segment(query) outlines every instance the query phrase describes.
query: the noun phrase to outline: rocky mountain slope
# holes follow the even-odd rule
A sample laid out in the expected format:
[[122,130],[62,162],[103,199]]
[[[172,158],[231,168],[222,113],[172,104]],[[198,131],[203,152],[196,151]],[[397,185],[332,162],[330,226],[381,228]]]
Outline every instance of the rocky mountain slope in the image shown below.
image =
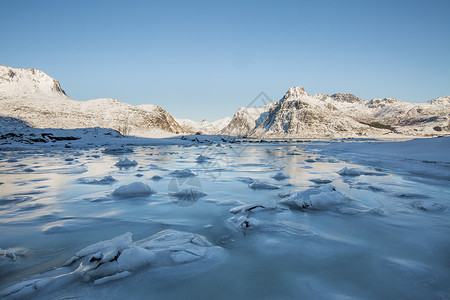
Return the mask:
[[360,137],[377,137],[389,135],[427,136],[446,135],[450,134],[449,116],[450,112],[450,96],[442,97],[423,103],[407,103],[392,98],[376,99],[365,101],[351,94],[339,93],[331,95],[321,94],[310,95],[301,87],[291,87],[280,101],[270,103],[260,108],[240,108],[235,114],[228,126],[223,129],[221,133],[234,135],[239,134],[260,137],[308,137],[331,138]]
[[93,127],[111,128],[125,134],[148,137],[169,135],[183,132],[183,129],[167,111],[155,105],[145,105],[135,106],[113,99],[98,99],[87,101],[76,101],[69,98],[62,89],[58,81],[41,71],[33,69],[16,69],[0,65],[0,117],[13,117],[21,120],[34,127],[41,128],[60,128],[67,129]]

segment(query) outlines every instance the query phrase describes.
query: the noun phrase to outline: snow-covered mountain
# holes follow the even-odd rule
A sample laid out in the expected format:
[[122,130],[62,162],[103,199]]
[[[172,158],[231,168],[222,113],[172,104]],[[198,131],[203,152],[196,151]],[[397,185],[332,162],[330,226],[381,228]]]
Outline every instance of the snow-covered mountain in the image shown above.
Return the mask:
[[230,116],[225,118],[210,122],[205,119],[199,122],[194,121],[189,119],[175,119],[181,126],[186,132],[190,133],[213,134],[219,134],[221,130],[227,126],[231,120]]
[[159,136],[183,132],[183,129],[167,111],[155,105],[143,105],[135,106],[113,99],[98,99],[87,101],[76,101],[69,98],[62,89],[58,81],[41,71],[33,69],[17,69],[0,65],[0,117],[13,117],[24,121],[33,127],[42,128],[62,128],[67,129],[93,127],[111,128],[119,131],[124,134],[148,137]]
[[274,101],[263,106],[254,108],[253,107],[249,108],[244,107],[240,107],[226,127],[221,130],[221,134],[232,135],[240,135],[244,136],[251,135],[256,127],[264,121],[268,114],[268,112],[276,106],[277,102]]
[[270,103],[260,108],[240,108],[236,113],[228,126],[223,129],[221,133],[233,135],[239,134],[260,137],[330,137],[334,138],[351,137],[377,137],[388,134],[398,134],[414,136],[428,136],[450,134],[449,116],[450,112],[450,96],[442,97],[421,104],[403,102],[392,98],[376,99],[365,101],[351,94],[339,93],[331,95],[321,94],[310,95],[301,87],[291,87],[280,101]]
[[115,129],[124,134],[147,137],[161,136],[184,132],[191,133],[236,135],[262,137],[326,137],[330,138],[353,137],[378,137],[384,135],[433,136],[450,134],[450,96],[440,97],[424,103],[408,103],[391,98],[363,100],[352,94],[340,93],[331,95],[321,94],[310,95],[301,87],[291,87],[281,100],[272,102],[261,107],[251,108],[240,108],[232,118],[226,118],[212,122],[206,121],[197,122],[187,119],[174,119],[167,111],[153,104],[147,104],[135,106],[113,99],[98,99],[87,101],[76,101],[69,98],[56,80],[41,71],[34,69],[17,69],[0,65],[0,117],[11,117],[19,119],[36,128],[61,128],[66,129],[96,127]]

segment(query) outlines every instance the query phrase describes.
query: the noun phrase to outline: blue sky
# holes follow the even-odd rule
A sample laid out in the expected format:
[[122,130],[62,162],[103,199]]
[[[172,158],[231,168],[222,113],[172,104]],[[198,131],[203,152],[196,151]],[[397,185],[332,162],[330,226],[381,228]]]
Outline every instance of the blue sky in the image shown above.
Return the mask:
[[40,69],[58,80],[72,99],[81,100],[108,97],[134,104],[153,103],[163,107],[176,117],[213,120],[232,115],[239,107],[248,105],[262,90],[274,100],[280,99],[289,87],[301,85],[311,94],[320,93],[350,92],[364,99],[391,97],[410,102],[423,102],[439,96],[450,95],[450,0],[410,1],[320,1],[59,1],[5,1],[0,2],[2,14],[0,36],[0,64],[15,67]]

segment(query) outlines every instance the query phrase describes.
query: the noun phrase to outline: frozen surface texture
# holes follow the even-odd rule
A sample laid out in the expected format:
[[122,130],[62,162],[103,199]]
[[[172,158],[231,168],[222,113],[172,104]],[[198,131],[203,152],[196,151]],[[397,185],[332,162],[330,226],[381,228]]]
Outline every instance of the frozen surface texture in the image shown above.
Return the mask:
[[133,243],[131,233],[126,233],[113,239],[98,242],[82,249],[66,262],[65,266],[42,274],[38,278],[30,279],[12,286],[2,291],[0,296],[13,298],[18,297],[32,296],[36,293],[43,295],[47,292],[51,292],[55,289],[63,288],[72,281],[81,280],[85,282],[92,282],[96,285],[125,278],[144,268],[155,268],[189,263],[199,260],[209,260],[217,262],[223,260],[224,252],[220,247],[214,246],[205,238],[200,235],[170,230],[166,230],[158,233],[153,236]]
[[[10,136],[0,148],[0,298],[11,299],[148,299],[449,299],[450,274],[448,265],[450,204],[450,137],[395,142],[350,140],[337,141],[321,140],[258,140],[201,135],[167,139],[140,139],[106,135],[106,130],[94,139],[95,129],[85,134],[78,131],[42,131],[24,126],[22,138]],[[139,165],[118,168],[117,162],[135,162]],[[42,137],[49,142],[23,142]],[[294,95],[303,96],[302,90],[296,90]],[[347,101],[360,101],[342,96]]]

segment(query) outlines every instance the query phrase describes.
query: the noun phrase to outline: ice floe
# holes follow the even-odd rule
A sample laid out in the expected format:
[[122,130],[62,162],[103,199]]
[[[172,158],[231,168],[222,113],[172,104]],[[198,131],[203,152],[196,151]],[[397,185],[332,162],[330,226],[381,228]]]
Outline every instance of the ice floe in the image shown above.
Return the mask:
[[282,200],[282,203],[302,209],[320,209],[318,210],[328,209],[331,207],[348,203],[350,200],[347,196],[338,191],[333,185],[329,184],[322,186],[305,190],[292,192],[288,197]]
[[279,189],[279,187],[263,181],[256,180],[248,184],[248,185],[250,188],[255,190],[260,189]]
[[134,182],[127,185],[125,185],[121,186],[114,190],[113,195],[126,198],[124,197],[130,197],[147,196],[157,192],[153,190],[146,184],[142,182]]
[[195,176],[198,174],[188,169],[183,169],[181,170],[176,170],[170,173],[171,176],[180,177],[188,177]]
[[284,180],[289,178],[291,177],[287,175],[282,172],[279,172],[271,176],[274,179],[279,181]]
[[125,159],[120,159],[115,165],[118,167],[129,167],[136,166],[139,164],[135,161],[137,160],[130,160],[127,158],[123,158]]
[[198,200],[199,198],[204,197],[207,195],[207,194],[197,189],[193,188],[188,188],[190,189],[184,189],[174,193],[170,193],[170,196],[177,198],[181,201],[190,201],[194,202]]

